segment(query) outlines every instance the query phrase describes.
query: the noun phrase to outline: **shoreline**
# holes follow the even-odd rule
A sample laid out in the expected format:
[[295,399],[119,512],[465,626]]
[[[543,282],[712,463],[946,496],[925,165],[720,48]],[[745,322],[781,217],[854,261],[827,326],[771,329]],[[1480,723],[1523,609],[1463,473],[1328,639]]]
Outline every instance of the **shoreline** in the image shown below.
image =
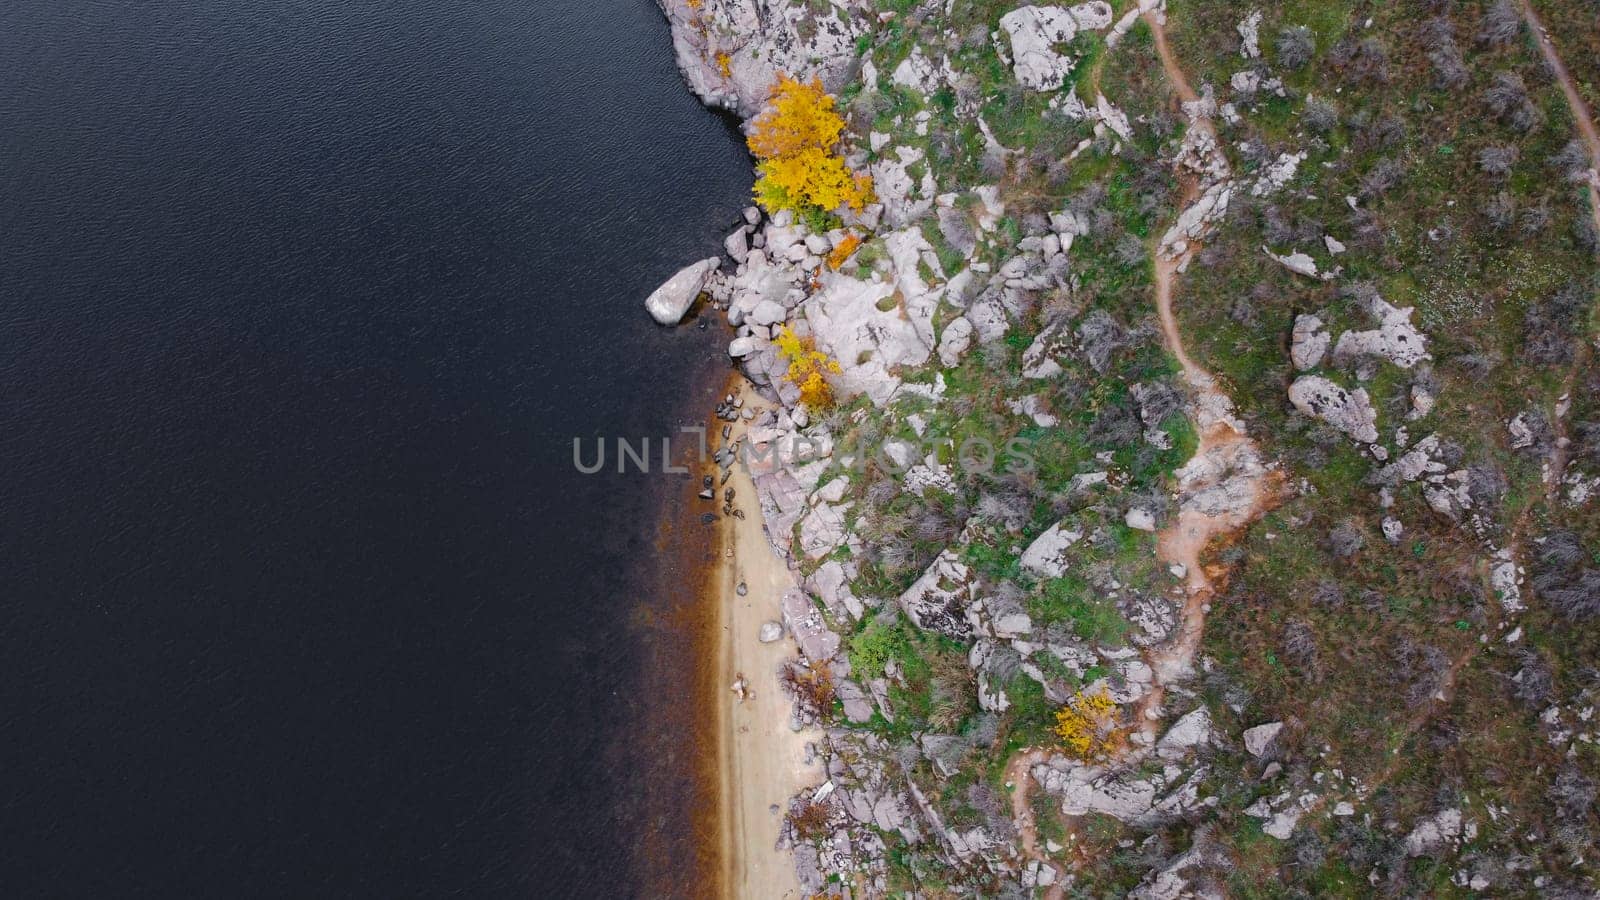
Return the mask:
[[[748,472],[736,462],[725,486],[735,489],[734,507],[743,510],[746,518],[722,516],[715,540],[715,569],[705,578],[703,601],[715,605],[715,615],[708,616],[718,648],[715,683],[711,688],[717,723],[718,814],[721,897],[772,900],[804,896],[789,853],[776,845],[789,798],[821,777],[820,768],[805,763],[806,745],[819,735],[790,729],[791,705],[776,675],[781,662],[797,655],[788,631],[777,641],[762,644],[756,636],[763,622],[781,622],[780,597],[796,585],[795,576],[768,543],[754,484]],[[733,372],[724,389],[759,410],[767,406],[740,373]],[[741,675],[748,687],[742,702],[731,688]],[[734,425],[735,438],[744,431],[744,420]],[[741,598],[736,588],[742,581],[748,592]],[[725,423],[713,417],[717,436]]]

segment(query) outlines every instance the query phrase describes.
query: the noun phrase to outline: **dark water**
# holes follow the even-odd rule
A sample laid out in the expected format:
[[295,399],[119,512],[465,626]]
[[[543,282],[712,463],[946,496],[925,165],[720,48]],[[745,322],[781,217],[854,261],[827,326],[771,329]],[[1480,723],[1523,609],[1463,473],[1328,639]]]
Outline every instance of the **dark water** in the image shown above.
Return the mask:
[[665,25],[650,0],[120,0],[6,0],[0,21],[0,895],[15,896],[626,896],[694,892],[692,815],[706,802],[687,778],[698,744],[681,722],[692,649],[675,560],[657,556],[659,512],[681,492],[658,479],[578,477],[570,462],[573,435],[666,433],[703,412],[725,366],[713,331],[656,329],[639,303],[664,275],[713,248],[747,197],[750,165],[729,125],[699,107],[677,79]]

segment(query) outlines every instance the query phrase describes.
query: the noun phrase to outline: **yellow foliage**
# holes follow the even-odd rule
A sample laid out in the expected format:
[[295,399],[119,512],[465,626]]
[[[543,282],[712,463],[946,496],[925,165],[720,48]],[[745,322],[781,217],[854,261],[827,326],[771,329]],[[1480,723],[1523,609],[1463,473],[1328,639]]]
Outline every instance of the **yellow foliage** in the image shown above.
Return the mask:
[[844,120],[835,110],[835,99],[825,92],[819,78],[806,84],[781,73],[764,111],[753,120],[748,138],[749,149],[761,160],[758,166],[759,177],[754,191],[757,201],[768,210],[810,208],[832,211],[844,204],[859,211],[871,198],[871,178],[850,172],[836,146],[844,129]]
[[792,204],[796,203],[831,211],[846,203],[853,209],[860,209],[867,199],[857,179],[846,166],[843,159],[823,149],[811,147],[789,155],[766,160],[757,165],[760,179],[756,188],[756,196],[762,199],[781,196]]
[[1086,758],[1103,753],[1115,731],[1116,705],[1103,689],[1095,694],[1076,693],[1057,713],[1054,731],[1065,747],[1081,758]]
[[830,268],[836,270],[846,262],[855,252],[862,243],[861,238],[853,233],[848,233],[830,253],[827,259],[827,263]]
[[833,404],[832,388],[826,378],[826,374],[838,374],[841,370],[840,364],[825,353],[816,349],[813,339],[798,337],[787,325],[779,330],[776,341],[780,354],[789,364],[785,379],[799,387],[801,402],[811,410],[824,410]]
[[[731,65],[731,57],[725,52],[718,52],[715,57],[718,68],[724,78],[732,78]],[[698,0],[692,0],[692,2],[698,2]]]
[[834,110],[835,99],[825,92],[820,79],[814,79],[808,85],[781,73],[769,96],[767,107],[753,120],[748,138],[749,148],[759,158],[765,160],[792,155],[806,149],[832,150],[845,127],[844,119]]

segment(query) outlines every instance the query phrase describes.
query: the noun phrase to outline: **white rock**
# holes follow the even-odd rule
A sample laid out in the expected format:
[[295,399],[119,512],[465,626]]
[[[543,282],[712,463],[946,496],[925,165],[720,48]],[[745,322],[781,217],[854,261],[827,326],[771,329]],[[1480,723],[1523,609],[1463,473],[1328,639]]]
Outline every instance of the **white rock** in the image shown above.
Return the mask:
[[938,353],[941,363],[947,368],[952,368],[958,365],[961,359],[973,344],[974,328],[971,322],[963,316],[953,320],[945,326],[939,340]]
[[1148,532],[1154,532],[1156,527],[1154,517],[1150,510],[1139,508],[1131,508],[1125,515],[1125,524],[1129,527]]
[[952,550],[947,549],[941,553],[918,580],[900,596],[898,603],[915,625],[925,630],[937,631],[955,639],[967,639],[972,629],[965,616],[965,610],[971,599],[972,572],[959,559]]
[[1284,810],[1277,812],[1267,824],[1262,827],[1264,833],[1279,840],[1289,840],[1305,810],[1298,807],[1291,807]]
[[748,236],[743,228],[739,228],[729,234],[724,241],[724,248],[729,257],[737,263],[745,262],[749,254]]
[[855,48],[856,39],[871,28],[869,18],[850,9],[848,4],[818,9],[805,4],[773,4],[758,0],[727,0],[703,4],[674,0],[661,4],[671,26],[678,66],[691,90],[706,103],[750,118],[763,108],[779,72],[788,73],[804,82],[818,76],[830,93],[840,91],[858,58]]
[[1363,331],[1349,331],[1342,334],[1333,352],[1334,361],[1342,362],[1361,357],[1372,356],[1384,358],[1407,370],[1429,357],[1424,337],[1411,322],[1413,307],[1396,308],[1374,294],[1368,311],[1379,323],[1379,329]]
[[1262,249],[1264,253],[1294,273],[1322,280],[1326,280],[1332,276],[1325,274],[1320,274],[1315,261],[1308,255],[1297,250],[1286,255],[1277,255],[1263,245]]
[[1449,808],[1421,821],[1405,839],[1406,855],[1412,857],[1416,857],[1431,854],[1460,837],[1462,833],[1462,817],[1459,809]]
[[770,643],[775,642],[781,639],[783,635],[783,627],[779,622],[769,621],[763,623],[759,629],[758,637],[761,643]]
[[670,326],[679,323],[705,287],[707,281],[720,265],[720,258],[711,257],[682,268],[653,292],[645,301],[646,309],[658,324]]
[[1289,387],[1289,400],[1300,412],[1326,422],[1354,439],[1367,443],[1377,442],[1376,413],[1365,390],[1358,388],[1355,392],[1350,392],[1322,376],[1301,376]]
[[1236,29],[1241,38],[1240,56],[1251,59],[1260,57],[1261,53],[1259,45],[1259,29],[1262,19],[1262,14],[1260,10],[1252,10],[1247,17],[1236,25]]
[[784,322],[787,316],[787,311],[783,305],[771,300],[763,300],[747,315],[747,320],[753,324],[763,326],[775,325]]
[[1391,543],[1398,543],[1404,534],[1404,526],[1398,519],[1391,517],[1385,517],[1381,523],[1382,532],[1386,540]]
[[1131,128],[1126,114],[1111,104],[1102,93],[1097,96],[1096,108],[1099,119],[1114,133],[1124,141],[1131,140]]
[[1251,187],[1251,195],[1257,197],[1267,196],[1280,190],[1294,178],[1300,163],[1309,155],[1304,151],[1297,153],[1283,153],[1265,169],[1263,173]]
[[1056,578],[1064,574],[1069,567],[1064,552],[1083,537],[1080,532],[1063,528],[1064,523],[1056,523],[1036,538],[1019,558],[1019,564],[1023,569],[1041,577]]
[[1253,756],[1260,759],[1283,728],[1283,722],[1273,722],[1252,727],[1246,730],[1243,735],[1243,739],[1246,750]]
[[1078,61],[1056,50],[1057,45],[1071,41],[1080,29],[1102,29],[1111,25],[1112,9],[1106,2],[1089,2],[1068,9],[1051,6],[1022,6],[1002,16],[999,24],[1009,37],[1013,71],[1019,83],[1035,91],[1052,91],[1061,88]]
[[1181,717],[1161,738],[1157,743],[1158,754],[1166,759],[1178,759],[1194,748],[1205,745],[1211,741],[1213,733],[1212,721],[1208,709],[1202,706]]
[[1304,371],[1319,365],[1331,343],[1331,336],[1325,329],[1322,321],[1317,315],[1301,314],[1295,318],[1292,334],[1291,357],[1296,369]]

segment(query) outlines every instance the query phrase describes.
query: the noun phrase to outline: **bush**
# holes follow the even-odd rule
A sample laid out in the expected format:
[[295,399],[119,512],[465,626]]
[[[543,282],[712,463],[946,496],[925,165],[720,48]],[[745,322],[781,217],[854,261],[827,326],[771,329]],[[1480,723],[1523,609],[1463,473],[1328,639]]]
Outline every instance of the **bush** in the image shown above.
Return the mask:
[[1339,115],[1337,108],[1328,100],[1321,98],[1313,98],[1306,103],[1303,115],[1303,119],[1308,129],[1317,134],[1328,134],[1338,125]]
[[1508,71],[1500,71],[1494,75],[1483,96],[1485,104],[1493,114],[1518,131],[1528,131],[1537,123],[1539,114],[1537,109],[1529,99],[1526,84],[1518,74]]
[[826,374],[838,374],[841,370],[839,364],[825,353],[816,350],[813,338],[799,338],[788,326],[783,326],[776,339],[780,355],[789,363],[785,379],[800,388],[800,401],[811,410],[821,412],[832,406],[833,402],[832,388],[826,378]]
[[1492,177],[1504,179],[1509,176],[1518,157],[1518,150],[1514,145],[1499,144],[1488,146],[1480,150],[1477,157],[1479,169]]
[[1314,54],[1315,44],[1311,30],[1304,25],[1284,28],[1279,34],[1276,45],[1276,53],[1279,64],[1289,69],[1298,70],[1308,63]]
[[1508,44],[1517,37],[1521,29],[1522,21],[1519,11],[1511,0],[1496,0],[1485,13],[1483,25],[1478,37],[1480,42],[1491,47],[1501,47]]

